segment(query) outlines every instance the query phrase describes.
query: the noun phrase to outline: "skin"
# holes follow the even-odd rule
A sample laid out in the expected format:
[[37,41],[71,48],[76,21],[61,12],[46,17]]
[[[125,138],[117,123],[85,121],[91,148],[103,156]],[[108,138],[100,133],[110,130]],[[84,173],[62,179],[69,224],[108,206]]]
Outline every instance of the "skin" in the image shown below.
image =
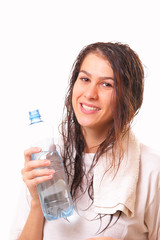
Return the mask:
[[121,240],[119,239],[115,239],[108,237],[100,237],[96,238],[90,238],[85,240]]
[[[78,121],[81,126],[84,136],[86,143],[86,152],[95,152],[98,146],[105,138],[106,133],[105,130],[109,127],[113,120],[112,114],[111,103],[114,88],[113,71],[107,59],[101,56],[96,54],[91,53],[86,56],[81,66],[80,71],[74,86],[72,102],[75,113]],[[39,160],[31,161],[31,154],[38,153],[42,149],[34,147],[29,149],[24,152],[25,162],[24,167],[21,172],[23,177],[23,179],[29,190],[32,198],[31,205],[31,209],[27,221],[19,239],[20,240],[36,240],[34,239],[43,240],[44,217],[42,212],[37,190],[36,185],[48,180],[54,177],[54,170],[48,169],[34,169],[41,167],[46,167],[50,165],[50,160]],[[105,237],[99,237],[97,238],[90,238],[85,240],[95,240],[93,239],[102,240],[113,240],[113,238]]]
[[100,55],[93,53],[89,53],[86,57],[82,63],[79,74],[75,83],[73,90],[72,103],[75,114],[78,121],[81,126],[86,142],[86,152],[96,152],[97,147],[106,137],[106,132],[113,120],[112,114],[111,103],[112,98],[114,89],[114,78],[113,71],[110,64],[107,59]]

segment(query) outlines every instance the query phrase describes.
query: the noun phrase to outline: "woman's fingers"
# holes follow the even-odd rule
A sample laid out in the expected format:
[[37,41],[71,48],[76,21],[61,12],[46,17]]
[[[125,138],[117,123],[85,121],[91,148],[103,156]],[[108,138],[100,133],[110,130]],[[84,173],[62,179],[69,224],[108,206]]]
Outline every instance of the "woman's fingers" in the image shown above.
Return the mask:
[[30,148],[24,151],[25,162],[27,162],[31,160],[31,155],[37,153],[41,152],[41,148],[37,147],[33,147],[31,148]]
[[34,170],[30,171],[24,173],[24,178],[23,176],[24,181],[27,180],[32,180],[34,178],[45,176],[53,175],[55,171],[52,169],[32,169]]
[[38,177],[31,179],[26,179],[26,181],[25,182],[29,190],[30,189],[35,188],[37,185],[46,181],[53,178],[53,174],[49,174],[49,175]]
[[45,159],[43,160],[38,160],[30,161],[26,161],[25,164],[24,169],[27,171],[31,170],[35,168],[45,167],[49,167],[51,163],[50,160]]
[[50,164],[51,164],[49,160],[46,159],[42,160],[37,160],[26,162],[25,161],[25,165],[21,172],[21,173],[23,177],[23,181],[26,182],[29,180],[31,180],[36,179],[33,181],[33,185],[40,183],[44,181],[46,181],[51,178],[52,178],[55,171],[52,169],[48,168],[46,168],[50,166]]
[[52,178],[54,174],[55,171],[50,167],[51,163],[50,160],[44,159],[36,160],[32,161],[31,158],[32,154],[38,153],[42,151],[40,150],[42,149],[35,147],[28,149],[24,151],[25,161],[24,167],[21,171],[21,175],[22,173],[23,180],[27,186],[33,199],[40,201],[39,200],[38,194],[36,186],[40,183],[42,183]]
[[94,238],[89,238],[85,240],[119,240],[121,239],[117,239],[108,237],[98,237]]

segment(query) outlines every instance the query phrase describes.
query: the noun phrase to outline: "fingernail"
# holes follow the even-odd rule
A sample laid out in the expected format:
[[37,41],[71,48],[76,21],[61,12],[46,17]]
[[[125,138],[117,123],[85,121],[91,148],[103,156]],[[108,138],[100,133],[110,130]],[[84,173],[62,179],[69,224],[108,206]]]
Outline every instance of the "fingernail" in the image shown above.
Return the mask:
[[49,177],[47,178],[51,179],[53,176],[53,174],[51,174],[47,176]]
[[36,147],[36,151],[38,152],[42,150],[41,149],[40,147]]
[[49,160],[45,160],[44,163],[45,165],[49,166],[50,165],[50,161]]

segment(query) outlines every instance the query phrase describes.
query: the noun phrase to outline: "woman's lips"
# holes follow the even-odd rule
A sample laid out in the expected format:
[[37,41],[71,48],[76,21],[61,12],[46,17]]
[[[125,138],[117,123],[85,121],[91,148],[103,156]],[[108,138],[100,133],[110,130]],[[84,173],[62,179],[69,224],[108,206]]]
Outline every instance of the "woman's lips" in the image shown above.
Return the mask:
[[99,111],[101,109],[95,106],[82,103],[79,105],[81,106],[81,110],[86,113],[94,113]]

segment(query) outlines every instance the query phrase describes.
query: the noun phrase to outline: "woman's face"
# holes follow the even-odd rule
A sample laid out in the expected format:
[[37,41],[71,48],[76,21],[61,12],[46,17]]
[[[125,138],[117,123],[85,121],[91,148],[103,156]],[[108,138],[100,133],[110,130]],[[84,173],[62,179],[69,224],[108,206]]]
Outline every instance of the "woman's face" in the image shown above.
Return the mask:
[[93,129],[97,131],[102,131],[106,130],[113,120],[112,112],[111,107],[111,102],[112,96],[114,89],[114,76],[113,71],[109,62],[104,57],[99,54],[93,53],[89,53],[82,62],[78,76],[73,88],[72,103],[75,114],[78,121],[82,128],[86,129]]

